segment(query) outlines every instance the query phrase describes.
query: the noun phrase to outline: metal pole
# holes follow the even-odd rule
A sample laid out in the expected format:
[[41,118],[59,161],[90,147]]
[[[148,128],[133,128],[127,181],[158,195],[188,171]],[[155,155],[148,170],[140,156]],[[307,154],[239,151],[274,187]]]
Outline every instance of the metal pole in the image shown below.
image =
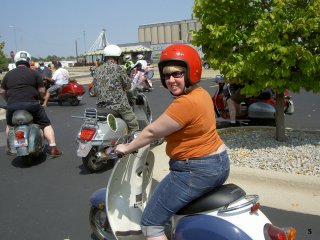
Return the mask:
[[85,35],[85,31],[83,31],[84,38],[84,42],[85,54],[84,55],[85,59],[84,57],[84,61],[85,67],[87,65],[86,56],[86,42]]
[[85,54],[86,52],[86,44],[85,31],[83,31],[84,40],[84,44]]
[[77,40],[75,40],[76,54],[76,58],[78,64],[78,55],[77,44]]

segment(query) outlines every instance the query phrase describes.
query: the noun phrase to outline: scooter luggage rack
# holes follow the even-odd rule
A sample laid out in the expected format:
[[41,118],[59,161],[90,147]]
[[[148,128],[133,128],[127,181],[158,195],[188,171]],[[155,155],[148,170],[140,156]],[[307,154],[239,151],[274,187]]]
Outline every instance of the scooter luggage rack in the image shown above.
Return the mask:
[[87,118],[93,119],[97,119],[98,117],[97,113],[97,109],[93,108],[86,108],[84,113],[84,117]]
[[257,195],[247,195],[243,197],[245,198],[243,199],[248,199],[248,202],[231,207],[229,207],[229,205],[226,206],[218,210],[218,213],[224,213],[229,212],[240,209],[247,206],[256,204],[259,199],[259,196]]
[[84,114],[84,118],[88,120],[102,121],[106,121],[107,120],[107,116],[104,116],[98,115],[97,109],[95,108],[86,108]]

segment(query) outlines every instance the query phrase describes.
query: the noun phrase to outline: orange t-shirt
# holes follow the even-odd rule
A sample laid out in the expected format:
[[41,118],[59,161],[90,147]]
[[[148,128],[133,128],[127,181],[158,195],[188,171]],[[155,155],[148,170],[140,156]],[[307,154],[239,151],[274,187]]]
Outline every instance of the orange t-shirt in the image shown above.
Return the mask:
[[214,109],[211,98],[208,92],[199,86],[188,94],[177,97],[164,112],[182,126],[180,130],[169,135],[164,139],[167,141],[166,150],[167,155],[172,159],[179,160],[184,160],[192,158],[204,156],[214,152],[224,143],[220,138],[216,129],[216,121]]

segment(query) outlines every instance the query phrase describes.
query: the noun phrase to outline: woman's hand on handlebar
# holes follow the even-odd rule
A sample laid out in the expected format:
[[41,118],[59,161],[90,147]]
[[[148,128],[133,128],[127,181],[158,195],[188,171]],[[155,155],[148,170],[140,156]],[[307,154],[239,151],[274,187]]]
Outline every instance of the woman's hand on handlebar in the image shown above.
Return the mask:
[[114,151],[120,159],[122,157],[128,153],[127,150],[127,145],[125,144],[120,144],[116,146],[114,150]]

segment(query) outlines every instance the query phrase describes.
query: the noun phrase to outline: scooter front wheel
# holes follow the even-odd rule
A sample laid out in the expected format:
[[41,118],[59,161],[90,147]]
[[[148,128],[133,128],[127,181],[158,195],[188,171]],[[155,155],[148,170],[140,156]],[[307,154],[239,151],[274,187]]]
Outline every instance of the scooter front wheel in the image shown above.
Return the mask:
[[98,239],[103,240],[111,240],[116,239],[112,232],[107,216],[105,209],[100,209],[96,207],[92,206],[90,210],[89,219],[91,228],[94,234]]

